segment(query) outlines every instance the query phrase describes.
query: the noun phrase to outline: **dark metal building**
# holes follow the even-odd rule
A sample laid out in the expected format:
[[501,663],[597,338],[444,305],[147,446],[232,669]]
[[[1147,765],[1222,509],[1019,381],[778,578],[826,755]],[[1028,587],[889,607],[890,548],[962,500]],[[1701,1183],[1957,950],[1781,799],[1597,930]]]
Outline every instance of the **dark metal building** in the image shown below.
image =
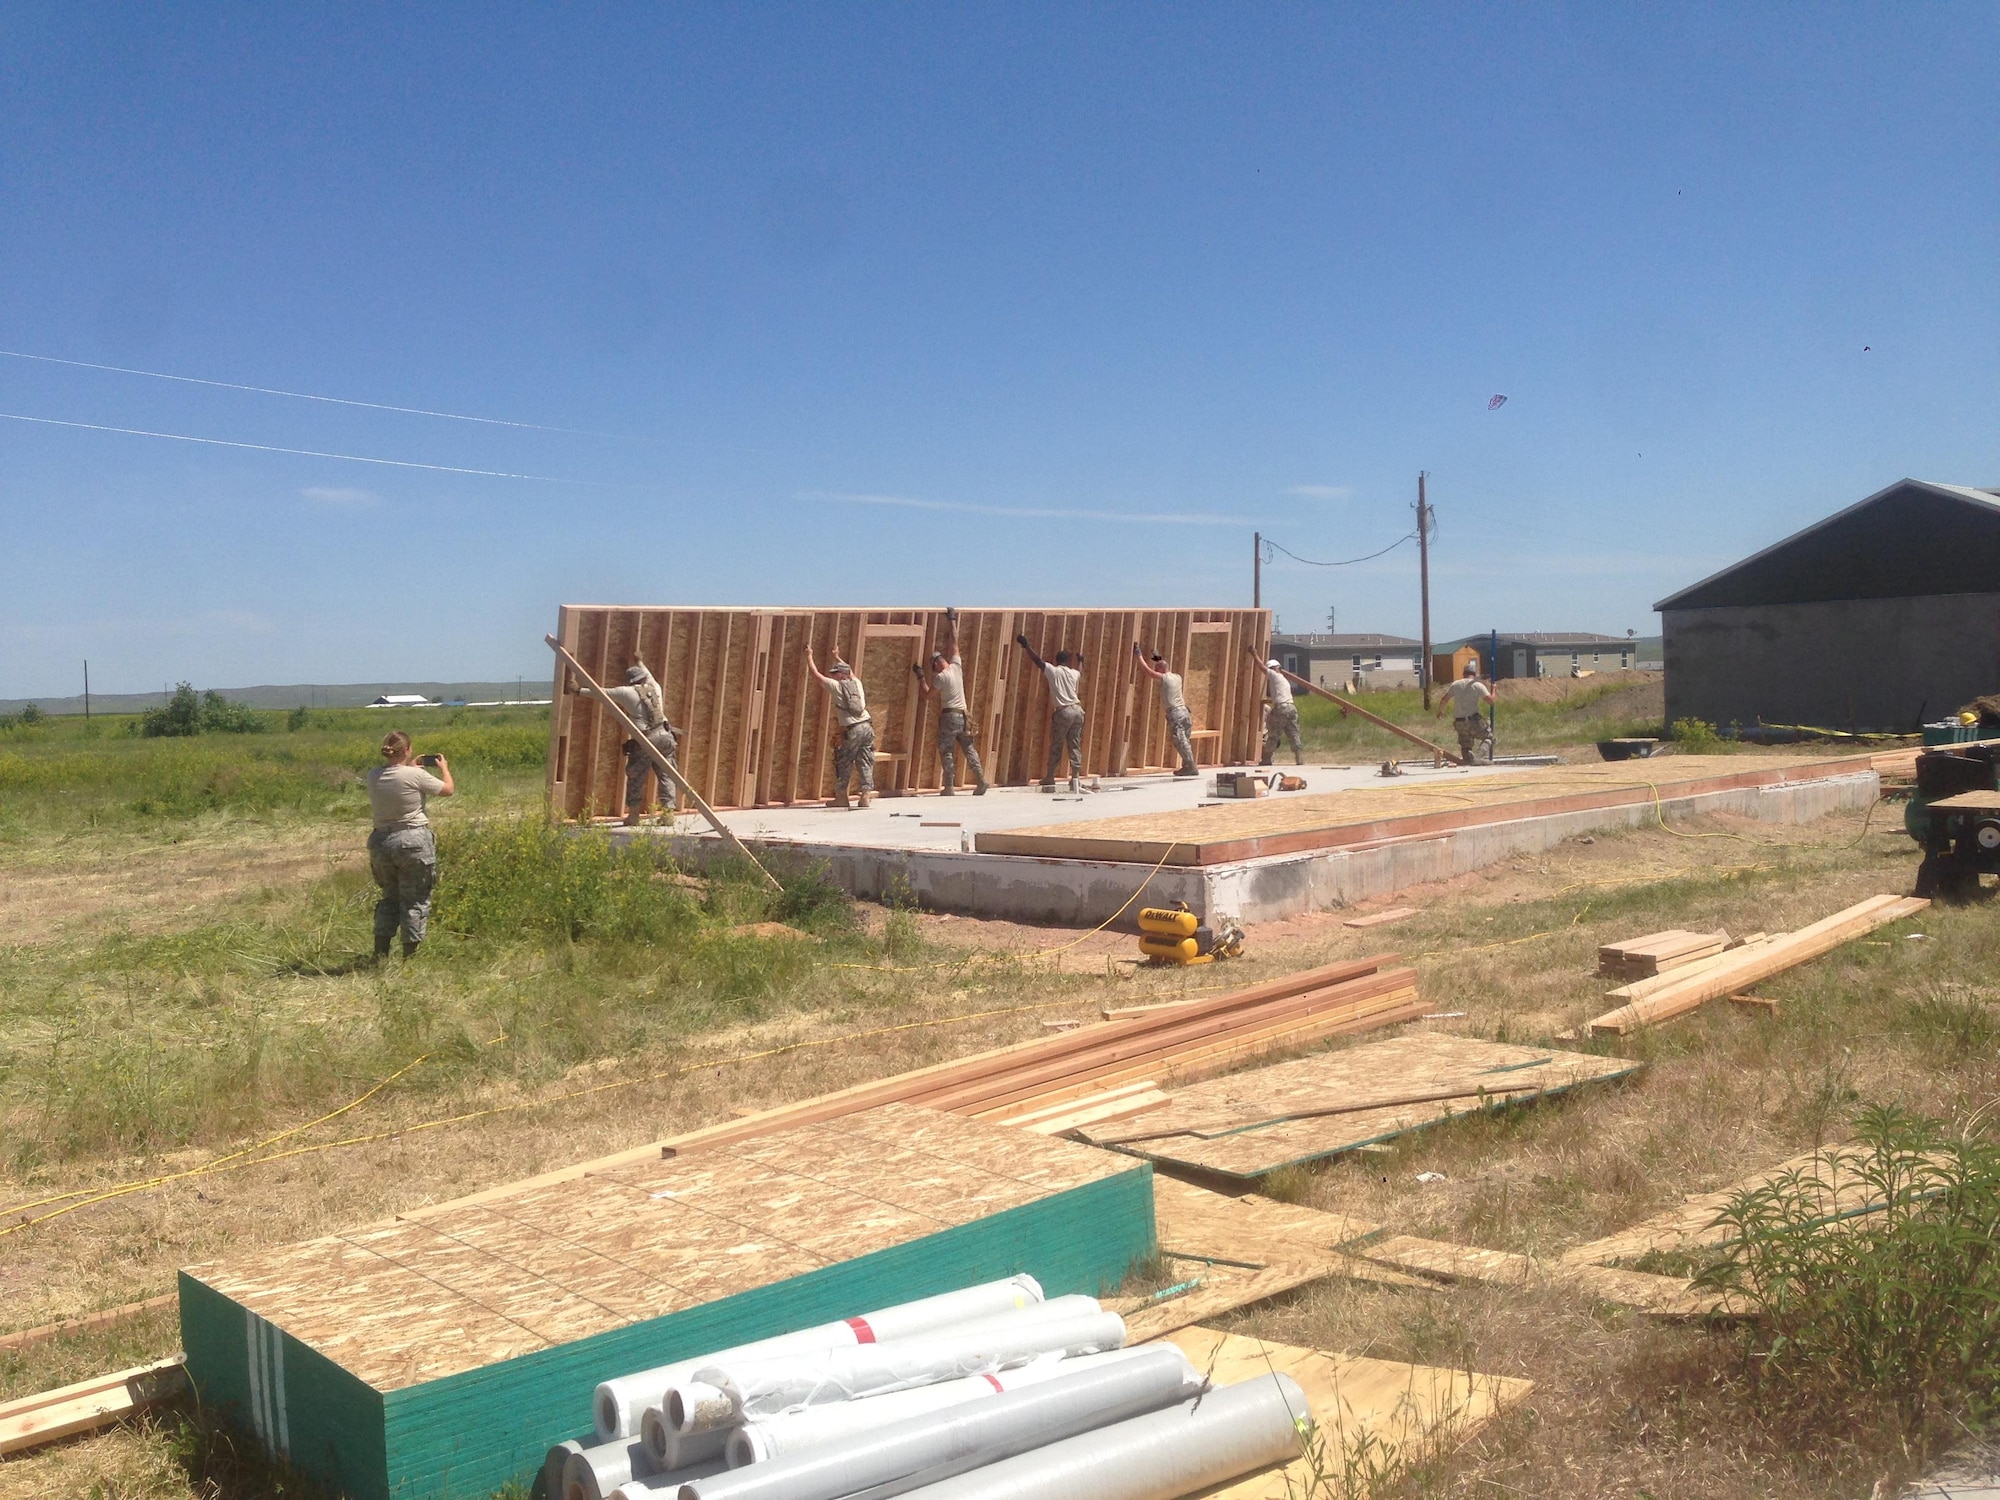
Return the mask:
[[1949,714],[1976,696],[2000,690],[2000,492],[1906,479],[1656,604],[1663,618],[1667,719],[1691,717],[1721,725],[1792,724],[1848,729],[1907,730]]

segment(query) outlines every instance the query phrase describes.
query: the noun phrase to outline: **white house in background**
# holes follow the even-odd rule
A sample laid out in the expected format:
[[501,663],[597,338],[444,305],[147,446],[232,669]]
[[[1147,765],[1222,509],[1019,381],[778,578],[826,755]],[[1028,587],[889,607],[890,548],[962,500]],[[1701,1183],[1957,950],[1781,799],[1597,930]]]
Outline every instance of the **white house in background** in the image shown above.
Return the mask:
[[1420,641],[1380,633],[1287,635],[1274,633],[1271,638],[1271,654],[1283,667],[1325,689],[1340,691],[1417,687],[1417,664],[1422,651]]
[[420,694],[391,694],[376,697],[368,706],[376,708],[409,708],[438,706],[433,701]]

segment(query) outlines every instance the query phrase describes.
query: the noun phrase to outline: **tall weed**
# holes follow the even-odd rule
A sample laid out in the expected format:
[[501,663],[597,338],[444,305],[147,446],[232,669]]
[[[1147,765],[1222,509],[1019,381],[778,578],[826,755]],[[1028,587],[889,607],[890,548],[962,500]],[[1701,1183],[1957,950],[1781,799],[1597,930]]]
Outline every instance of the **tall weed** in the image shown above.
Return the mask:
[[1789,1400],[1835,1415],[1857,1396],[1880,1404],[1894,1415],[1914,1448],[1954,1421],[1980,1422],[1994,1413],[2000,1388],[2000,1150],[1894,1107],[1875,1106],[1859,1114],[1856,1144],[1839,1148],[1844,1169],[1866,1187],[1866,1207],[1841,1206],[1812,1168],[1793,1170],[1732,1200],[1719,1218],[1735,1236],[1696,1282],[1738,1296],[1762,1315],[1747,1325],[1748,1353],[1763,1385]]

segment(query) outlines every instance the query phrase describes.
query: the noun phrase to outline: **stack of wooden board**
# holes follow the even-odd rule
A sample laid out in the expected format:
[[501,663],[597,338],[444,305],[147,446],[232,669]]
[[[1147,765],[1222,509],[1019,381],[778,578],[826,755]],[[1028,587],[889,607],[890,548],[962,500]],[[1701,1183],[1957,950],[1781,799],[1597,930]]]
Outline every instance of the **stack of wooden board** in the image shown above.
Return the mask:
[[1083,1140],[1167,1163],[1236,1180],[1251,1180],[1283,1168],[1352,1150],[1443,1121],[1458,1113],[1496,1109],[1630,1074],[1642,1066],[1628,1060],[1435,1034],[1404,1036],[1219,1078],[1177,1092],[1136,1120],[1084,1126],[1075,1133]]
[[[920,697],[913,669],[942,644],[949,628],[942,609],[736,609],[565,605],[555,637],[600,684],[620,683],[628,666],[642,661],[662,683],[670,720],[680,733],[678,765],[693,787],[713,807],[748,807],[818,800],[831,794],[831,699],[807,673],[808,649],[823,670],[837,657],[852,664],[865,689],[877,740],[877,786],[888,793],[934,789],[942,784],[936,748],[937,699]],[[1167,769],[1176,759],[1152,684],[1133,662],[1132,643],[1163,653],[1183,678],[1197,759],[1207,766],[1255,761],[1270,613],[1255,609],[1077,610],[980,609],[959,611],[955,633],[976,736],[987,775],[998,784],[1022,784],[1046,770],[1050,706],[1042,675],[1014,642],[1023,634],[1046,659],[1063,648],[1085,657],[1080,692],[1086,713],[1083,751],[1086,774]],[[571,819],[624,813],[623,738],[599,704],[578,694],[560,665],[555,675],[548,774],[551,807]]]
[[1721,953],[1729,946],[1729,935],[1723,931],[1703,933],[1676,928],[1642,937],[1600,946],[1598,950],[1598,971],[1601,976],[1626,981],[1642,980]]
[[1017,1122],[1050,1135],[1083,1123],[1133,1113],[1159,1102],[1158,1085],[1212,1075],[1241,1062],[1337,1036],[1393,1025],[1424,1013],[1413,969],[1392,966],[1395,955],[1378,955],[1325,966],[1237,992],[1179,1003],[851,1087],[718,1124],[627,1154],[633,1160],[663,1149],[684,1151],[753,1137],[789,1125],[828,1120],[893,1101],[1010,1124]]
[[1737,994],[1770,977],[1822,955],[1854,939],[1927,908],[1928,900],[1879,894],[1798,931],[1773,935],[1675,971],[1610,992],[1606,998],[1625,1002],[1586,1024],[1591,1035],[1622,1035],[1683,1014],[1710,1001]]
[[512,1481],[526,1484],[552,1445],[592,1431],[591,1391],[599,1379],[1025,1270],[1051,1295],[1107,1290],[1156,1250],[1150,1167],[1072,1144],[921,1110],[893,1106],[692,1155],[592,1168],[560,1181],[537,1179],[404,1214],[388,1222],[181,1272],[181,1316],[188,1371],[208,1409],[230,1409],[268,1448],[354,1500],[486,1495]]

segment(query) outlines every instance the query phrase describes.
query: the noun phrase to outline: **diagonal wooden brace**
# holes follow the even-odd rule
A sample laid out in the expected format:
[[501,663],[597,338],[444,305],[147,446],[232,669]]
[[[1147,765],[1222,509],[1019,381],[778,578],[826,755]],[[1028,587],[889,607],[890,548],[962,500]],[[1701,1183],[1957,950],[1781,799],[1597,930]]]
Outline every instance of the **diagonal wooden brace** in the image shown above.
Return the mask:
[[690,800],[731,851],[745,859],[774,891],[783,890],[780,884],[741,841],[616,701],[609,696],[565,647],[552,636],[545,636],[545,640],[586,694],[602,703],[632,741],[640,745],[653,762],[660,775],[670,779]]

